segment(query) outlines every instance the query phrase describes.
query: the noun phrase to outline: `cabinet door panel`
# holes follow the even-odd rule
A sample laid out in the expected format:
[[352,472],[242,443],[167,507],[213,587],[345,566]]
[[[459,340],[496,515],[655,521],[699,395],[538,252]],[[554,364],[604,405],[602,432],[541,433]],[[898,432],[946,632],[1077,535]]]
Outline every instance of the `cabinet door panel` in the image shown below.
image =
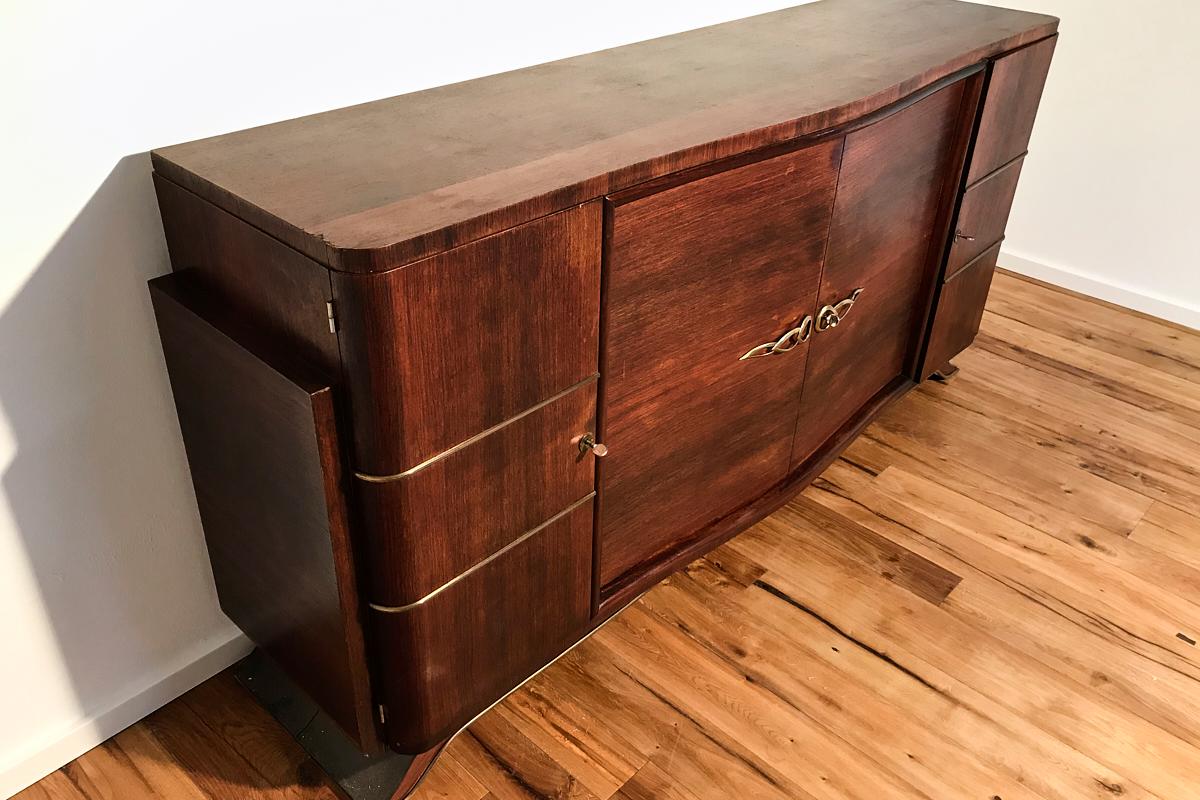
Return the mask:
[[883,387],[908,370],[943,239],[936,230],[939,207],[952,188],[961,155],[955,145],[965,134],[965,115],[973,102],[966,89],[976,85],[963,80],[847,137],[819,299],[820,305],[834,305],[861,288],[862,294],[837,327],[814,333],[792,458],[793,466],[801,463]]
[[723,172],[629,201],[611,197],[600,435],[610,452],[600,465],[600,581],[610,587],[678,548],[706,527],[762,493],[786,475],[808,345],[799,342],[790,352],[740,360],[752,347],[776,340],[812,313],[835,189],[842,142],[831,140],[799,151]]

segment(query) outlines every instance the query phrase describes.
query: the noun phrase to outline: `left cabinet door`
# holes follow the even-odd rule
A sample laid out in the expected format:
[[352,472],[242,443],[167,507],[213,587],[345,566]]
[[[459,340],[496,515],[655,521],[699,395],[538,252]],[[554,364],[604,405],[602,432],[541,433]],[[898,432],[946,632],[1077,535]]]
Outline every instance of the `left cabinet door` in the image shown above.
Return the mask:
[[786,477],[804,371],[809,330],[834,197],[842,143],[831,139],[797,151],[654,191],[638,189],[609,198],[599,435],[609,452],[599,465],[599,574],[602,602],[657,574],[655,568],[720,520]]

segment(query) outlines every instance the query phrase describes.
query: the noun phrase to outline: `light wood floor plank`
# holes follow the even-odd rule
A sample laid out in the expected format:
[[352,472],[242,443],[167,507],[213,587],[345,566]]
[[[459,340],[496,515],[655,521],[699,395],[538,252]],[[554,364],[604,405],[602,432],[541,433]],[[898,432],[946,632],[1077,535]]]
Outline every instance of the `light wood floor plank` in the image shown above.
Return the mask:
[[994,291],[987,306],[991,312],[1073,341],[1085,342],[1088,347],[1139,365],[1149,370],[1162,372],[1200,384],[1200,332],[1191,331],[1064,292],[1049,292],[1044,287],[999,271],[994,279]]
[[1200,668],[1191,658],[1191,651],[1154,617],[1079,590],[937,520],[938,513],[910,495],[888,493],[869,480],[862,482],[854,471],[834,466],[806,496],[967,576],[942,607],[976,628],[982,629],[1148,721],[1188,742],[1200,742],[1200,697],[1195,697]]
[[[1003,274],[997,277],[980,337],[957,361],[961,375],[948,385],[923,385],[886,412],[805,492],[782,510],[651,591],[606,627],[475,722],[451,744],[415,795],[418,800],[505,800],[552,797],[585,800],[878,800],[1192,800],[1200,792],[1200,334]],[[329,800],[335,796],[304,752],[226,674],[208,682],[18,795],[21,800],[88,800],[165,797],[183,800]]]
[[796,537],[787,508],[740,537],[737,546],[752,557],[776,563],[765,579],[842,630],[857,631],[871,647],[908,663],[929,663],[1032,721],[1044,731],[1164,798],[1185,797],[1196,786],[1193,776],[1200,773],[1200,751],[1058,674],[986,632],[963,623],[944,610],[919,600],[889,584],[864,573],[855,563],[816,537]]

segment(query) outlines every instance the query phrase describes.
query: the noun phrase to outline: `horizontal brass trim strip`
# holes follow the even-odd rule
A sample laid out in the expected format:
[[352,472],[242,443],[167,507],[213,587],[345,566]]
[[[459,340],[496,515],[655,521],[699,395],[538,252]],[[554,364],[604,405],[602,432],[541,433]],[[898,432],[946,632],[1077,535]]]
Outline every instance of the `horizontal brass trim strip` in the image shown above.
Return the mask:
[[565,517],[584,504],[592,500],[597,494],[593,491],[535,527],[527,531],[514,540],[432,591],[418,600],[401,606],[390,606],[368,603],[368,607],[376,611],[387,613],[402,613],[423,605],[435,597],[546,528]]
[[511,424],[526,417],[598,379],[598,373],[594,373],[563,391],[449,448],[402,472],[388,475],[376,475],[354,471],[355,477],[366,482],[377,483],[384,483],[399,480],[408,477],[445,458],[464,449]]

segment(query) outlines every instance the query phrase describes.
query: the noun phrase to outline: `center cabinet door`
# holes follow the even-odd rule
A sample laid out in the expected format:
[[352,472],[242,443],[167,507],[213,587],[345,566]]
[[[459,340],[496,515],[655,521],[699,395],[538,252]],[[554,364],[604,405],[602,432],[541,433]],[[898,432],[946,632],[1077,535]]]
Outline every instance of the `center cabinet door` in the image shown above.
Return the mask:
[[613,593],[787,476],[808,348],[807,335],[819,285],[842,148],[840,138],[649,193],[636,189],[609,198],[606,285],[603,316],[601,439],[610,452],[599,464],[599,576],[603,598]]

